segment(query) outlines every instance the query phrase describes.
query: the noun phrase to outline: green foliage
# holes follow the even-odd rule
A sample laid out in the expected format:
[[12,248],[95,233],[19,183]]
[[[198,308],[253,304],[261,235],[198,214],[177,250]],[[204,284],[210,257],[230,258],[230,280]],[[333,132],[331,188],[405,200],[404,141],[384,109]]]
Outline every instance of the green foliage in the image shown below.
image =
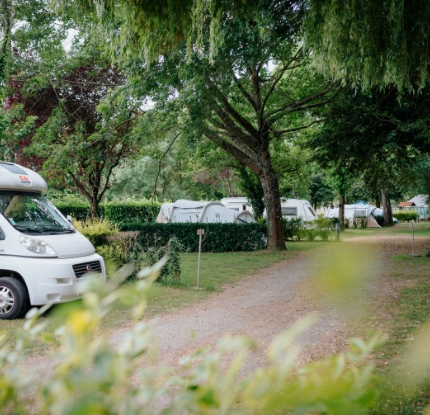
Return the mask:
[[304,228],[304,224],[301,218],[284,218],[283,220],[284,232],[286,240],[293,240],[296,238],[297,240],[301,240],[303,234]]
[[80,221],[84,221],[91,217],[90,206],[86,203],[65,203],[53,201],[57,209],[61,211],[61,213],[65,216],[69,215],[76,220]]
[[291,240],[296,240],[298,241],[306,239],[310,241],[314,241],[316,237],[320,238],[324,241],[328,240],[331,232],[333,229],[333,224],[332,219],[326,218],[318,218],[312,221],[305,222],[299,218],[291,218],[289,219],[283,219],[284,230],[286,237]]
[[427,25],[430,18],[430,7],[428,3],[417,0],[405,2],[394,0],[366,0],[362,1],[348,0],[338,1],[310,0],[306,24],[306,39],[309,46],[313,48],[316,62],[325,75],[369,88],[374,86],[378,88],[388,85],[396,85],[399,89],[406,88],[420,89],[428,83],[429,71],[427,63],[429,36]]
[[154,201],[150,201],[138,202],[131,201],[123,203],[118,203],[112,202],[104,204],[100,207],[103,217],[115,223],[146,222],[154,222],[160,210],[161,203]]
[[[99,206],[99,215],[115,224],[134,222],[154,222],[159,212],[161,205],[158,201],[142,201],[144,202],[132,201],[128,201],[123,203],[113,202],[105,203]],[[56,202],[55,205],[64,215],[70,215],[78,220],[85,220],[91,216],[90,208],[89,204],[67,203]]]
[[243,165],[237,162],[237,174],[239,178],[239,182],[238,185],[243,192],[244,196],[248,197],[248,200],[252,207],[253,211],[254,217],[258,220],[263,217],[263,213],[265,208],[264,201],[264,193],[263,188],[259,179],[257,175],[251,170],[247,168]]
[[397,219],[400,222],[408,222],[412,220],[418,220],[419,215],[417,211],[413,210],[400,210],[398,211],[393,213],[393,217]]
[[117,225],[113,224],[107,219],[91,219],[93,220],[79,221],[75,221],[73,225],[75,228],[87,238],[88,238],[95,247],[106,244],[109,236],[116,234],[119,230]]
[[354,219],[353,223],[353,227],[356,228],[366,229],[367,227],[367,217],[365,216],[356,216]]
[[[254,343],[243,338],[227,337],[219,341],[213,350],[204,349],[182,359],[182,364],[174,371],[155,362],[148,368],[145,363],[155,354],[151,346],[153,342],[148,326],[141,322],[150,285],[157,277],[163,262],[153,268],[140,271],[140,276],[146,278],[135,283],[116,287],[127,274],[117,275],[107,287],[101,287],[96,279],[85,286],[82,302],[65,304],[54,311],[57,322],[56,326],[46,332],[44,323],[39,323],[37,319],[49,306],[29,311],[24,327],[16,331],[16,343],[5,343],[6,336],[1,337],[0,365],[2,389],[0,404],[4,415],[37,413],[70,415],[119,414],[141,415],[158,413],[160,406],[160,396],[167,399],[163,402],[163,413],[173,415],[185,414],[196,415],[219,413],[238,415],[246,413],[270,414],[284,412],[287,408],[298,414],[310,413],[332,415],[365,415],[374,400],[374,393],[369,387],[373,366],[364,362],[381,340],[376,336],[367,344],[357,339],[351,342],[351,352],[297,368],[298,351],[291,345],[309,324],[303,322],[276,338],[267,350],[267,365],[244,376],[244,364]],[[133,327],[123,336],[117,347],[112,347],[111,338],[100,336],[100,324],[114,311],[118,303],[131,306]],[[27,349],[35,340],[41,340],[51,347],[52,365],[34,382],[34,373],[28,373]]]
[[117,232],[102,239],[102,245],[96,245],[96,251],[104,258],[108,271],[108,275],[114,274],[120,267],[136,260],[138,254],[136,251],[136,243],[140,232],[132,231],[127,232]]
[[159,246],[155,240],[154,246],[148,247],[140,257],[140,264],[147,267],[152,266],[162,259],[164,257],[168,258],[167,262],[161,269],[159,276],[157,280],[163,284],[168,285],[180,283],[181,272],[180,265],[180,253],[184,250],[177,237],[172,237],[165,246]]
[[255,223],[247,224],[194,223],[126,223],[119,226],[122,231],[136,230],[140,231],[139,243],[144,247],[163,246],[167,245],[169,241],[172,237],[176,237],[185,250],[189,252],[194,252],[198,250],[198,240],[197,229],[204,229],[205,233],[202,244],[202,252],[215,252],[248,251],[257,250],[265,248],[266,242],[267,226]]

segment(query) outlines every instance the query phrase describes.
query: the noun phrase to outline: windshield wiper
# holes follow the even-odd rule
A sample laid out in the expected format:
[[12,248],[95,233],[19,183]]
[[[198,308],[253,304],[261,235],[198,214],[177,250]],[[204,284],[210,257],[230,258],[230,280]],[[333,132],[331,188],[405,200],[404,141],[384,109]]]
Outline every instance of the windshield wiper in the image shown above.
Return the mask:
[[66,229],[50,228],[41,228],[41,232],[46,232],[63,233],[74,233],[74,230],[70,229]]
[[25,232],[29,232],[40,233],[44,232],[42,230],[29,227],[22,226],[18,225],[15,225],[15,228],[20,231]]

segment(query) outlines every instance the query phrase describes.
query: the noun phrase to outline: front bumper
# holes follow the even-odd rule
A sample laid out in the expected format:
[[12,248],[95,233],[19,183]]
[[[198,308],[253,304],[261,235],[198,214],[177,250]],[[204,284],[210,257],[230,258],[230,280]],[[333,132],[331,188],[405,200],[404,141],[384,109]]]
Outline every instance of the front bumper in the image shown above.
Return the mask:
[[73,300],[80,298],[80,291],[79,286],[85,280],[85,276],[77,278],[73,269],[74,265],[99,261],[102,269],[96,275],[106,281],[106,271],[103,259],[99,254],[93,254],[85,257],[67,258],[24,258],[16,271],[24,278],[29,292],[31,305],[42,305],[50,302],[55,303],[60,303]]

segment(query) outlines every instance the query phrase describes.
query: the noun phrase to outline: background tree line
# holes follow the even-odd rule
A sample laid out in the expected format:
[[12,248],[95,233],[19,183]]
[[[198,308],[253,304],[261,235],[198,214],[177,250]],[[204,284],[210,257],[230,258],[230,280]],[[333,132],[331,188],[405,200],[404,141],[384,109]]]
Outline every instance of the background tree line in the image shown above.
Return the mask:
[[[426,33],[409,35],[394,20],[400,12],[396,4],[390,15],[372,1],[361,3],[345,2],[340,11],[329,2],[258,0],[231,3],[194,1],[185,2],[179,11],[175,2],[148,2],[142,5],[127,1],[118,3],[105,0],[97,4],[86,0],[50,3],[44,0],[24,2],[6,0],[2,4],[1,74],[3,106],[0,119],[0,149],[3,159],[22,163],[43,171],[53,187],[61,192],[75,192],[88,200],[95,216],[101,199],[152,197],[162,200],[182,198],[213,199],[241,194],[248,196],[258,214],[267,209],[269,224],[269,249],[285,249],[279,196],[308,198],[316,206],[339,199],[340,206],[357,198],[364,198],[378,205],[383,202],[387,225],[392,222],[389,212],[390,201],[430,191],[428,160],[428,94],[426,69],[422,64],[414,71],[394,66],[398,59],[418,59],[422,49],[412,41]],[[388,58],[395,46],[387,33],[380,45],[375,38],[382,28],[409,47],[406,57]],[[350,40],[356,37],[371,50],[360,73],[354,69],[358,54]],[[342,31],[345,22],[339,19],[347,13],[351,27],[375,28],[371,38],[361,32]],[[334,48],[329,50],[323,40],[328,23]],[[426,16],[427,8],[422,15],[404,13],[405,24],[410,24],[410,19]],[[372,18],[375,10],[387,17],[378,21]],[[381,70],[378,53],[388,57]],[[352,59],[340,60],[341,50]],[[327,75],[327,61],[335,70]]]

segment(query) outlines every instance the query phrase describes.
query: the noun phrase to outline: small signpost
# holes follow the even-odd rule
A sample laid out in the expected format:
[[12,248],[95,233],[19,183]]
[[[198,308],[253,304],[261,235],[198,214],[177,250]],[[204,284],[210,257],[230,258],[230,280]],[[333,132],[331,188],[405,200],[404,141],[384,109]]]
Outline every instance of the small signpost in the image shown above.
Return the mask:
[[198,289],[199,289],[200,274],[200,263],[201,251],[202,239],[202,235],[204,235],[204,229],[198,229],[197,231],[197,235],[199,235],[199,246],[198,257],[198,261],[197,280],[197,284],[195,288]]
[[412,224],[412,256],[415,256],[414,243],[414,220],[410,221],[412,222],[411,226]]

